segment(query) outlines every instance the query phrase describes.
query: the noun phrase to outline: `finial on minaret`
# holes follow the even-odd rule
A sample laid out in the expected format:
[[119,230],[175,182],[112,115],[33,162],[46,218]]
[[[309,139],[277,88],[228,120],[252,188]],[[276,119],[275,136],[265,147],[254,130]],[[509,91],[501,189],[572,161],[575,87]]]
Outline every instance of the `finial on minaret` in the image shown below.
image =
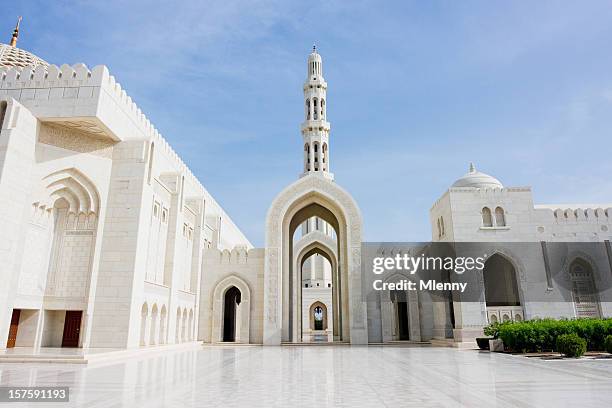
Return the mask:
[[317,43],[313,44],[313,53],[316,53],[316,44]]
[[15,29],[14,29],[10,43],[11,48],[16,46],[19,34],[19,28],[22,18],[22,16],[19,16]]
[[474,166],[473,162],[470,162],[469,169],[469,173],[473,173],[476,172],[475,166]]

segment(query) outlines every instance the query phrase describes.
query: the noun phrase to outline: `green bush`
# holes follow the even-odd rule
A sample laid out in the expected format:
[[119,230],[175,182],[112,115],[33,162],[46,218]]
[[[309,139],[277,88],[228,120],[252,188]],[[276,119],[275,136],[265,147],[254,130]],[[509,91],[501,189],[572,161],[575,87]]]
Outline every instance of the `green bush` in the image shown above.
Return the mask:
[[607,352],[612,354],[612,335],[607,335],[604,340],[604,348]]
[[551,351],[556,349],[556,342],[558,337],[565,334],[575,334],[586,341],[587,350],[595,350],[599,351],[605,349],[604,340],[608,335],[612,335],[612,319],[600,319],[585,318],[581,319],[564,320],[546,319],[538,319],[519,322],[505,322],[500,324],[488,326],[489,330],[496,332],[498,338],[502,339],[506,348],[511,351],[520,352],[532,352]]
[[558,351],[568,357],[579,357],[583,355],[586,351],[587,347],[587,342],[581,337],[574,333],[564,334],[559,336],[556,341],[556,347]]

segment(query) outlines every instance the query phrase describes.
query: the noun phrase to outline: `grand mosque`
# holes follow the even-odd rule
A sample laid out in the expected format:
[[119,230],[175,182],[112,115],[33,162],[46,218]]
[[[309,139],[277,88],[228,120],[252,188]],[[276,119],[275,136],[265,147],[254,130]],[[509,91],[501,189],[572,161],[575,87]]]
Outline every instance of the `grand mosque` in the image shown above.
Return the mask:
[[[489,322],[549,317],[612,316],[612,204],[534,204],[531,187],[510,187],[472,166],[432,203],[429,213],[432,243],[487,243],[487,254],[482,272],[469,276],[470,297],[449,293],[442,302],[420,291],[367,291],[370,283],[363,272],[363,225],[359,206],[331,172],[331,136],[322,56],[315,49],[307,56],[306,78],[302,86],[304,119],[299,127],[303,148],[294,155],[302,164],[302,173],[272,200],[265,221],[265,248],[255,248],[158,131],[105,66],[54,65],[18,47],[19,24],[8,44],[0,44],[0,279],[0,347],[137,349],[188,343],[244,343],[270,345],[304,343],[380,344],[410,342],[459,347],[473,342]],[[573,243],[590,243],[588,251]]]

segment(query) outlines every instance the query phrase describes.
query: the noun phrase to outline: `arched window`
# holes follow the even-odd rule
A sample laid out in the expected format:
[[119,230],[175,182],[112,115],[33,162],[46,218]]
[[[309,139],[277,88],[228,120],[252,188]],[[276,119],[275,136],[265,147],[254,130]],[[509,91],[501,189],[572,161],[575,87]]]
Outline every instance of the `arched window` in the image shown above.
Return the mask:
[[313,98],[313,118],[314,120],[318,120],[318,100],[317,98]]
[[307,120],[310,120],[311,118],[311,114],[310,99],[306,99],[305,106],[306,104],[306,114]]
[[438,218],[437,221],[437,232],[438,238],[440,238],[442,234],[441,231],[440,218]]
[[502,208],[498,206],[495,210],[495,217],[496,225],[497,227],[501,227],[506,226],[505,216],[503,208]]
[[441,231],[441,235],[444,236],[445,234],[445,229],[444,220],[442,216],[440,217]]
[[482,212],[482,217],[483,227],[492,227],[492,215],[490,209],[487,207],[483,207]]

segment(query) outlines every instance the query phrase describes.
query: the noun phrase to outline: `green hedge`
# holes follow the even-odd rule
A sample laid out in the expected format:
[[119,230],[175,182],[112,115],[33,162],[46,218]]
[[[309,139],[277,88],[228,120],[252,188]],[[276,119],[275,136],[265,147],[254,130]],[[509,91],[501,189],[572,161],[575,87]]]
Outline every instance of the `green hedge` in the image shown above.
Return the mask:
[[612,354],[612,335],[609,335],[605,337],[604,342],[604,347],[607,352]]
[[568,334],[563,334],[559,336],[556,341],[556,347],[559,352],[568,357],[579,357],[583,355],[586,351],[586,341],[575,333]]
[[604,341],[607,335],[612,335],[612,318],[602,319],[595,319],[585,318],[583,319],[564,320],[546,319],[539,319],[520,322],[506,322],[493,324],[485,328],[485,332],[490,334],[502,340],[506,349],[517,352],[535,352],[556,350],[556,341],[559,336],[565,334],[576,334],[587,342],[587,350],[601,351],[605,349]]

